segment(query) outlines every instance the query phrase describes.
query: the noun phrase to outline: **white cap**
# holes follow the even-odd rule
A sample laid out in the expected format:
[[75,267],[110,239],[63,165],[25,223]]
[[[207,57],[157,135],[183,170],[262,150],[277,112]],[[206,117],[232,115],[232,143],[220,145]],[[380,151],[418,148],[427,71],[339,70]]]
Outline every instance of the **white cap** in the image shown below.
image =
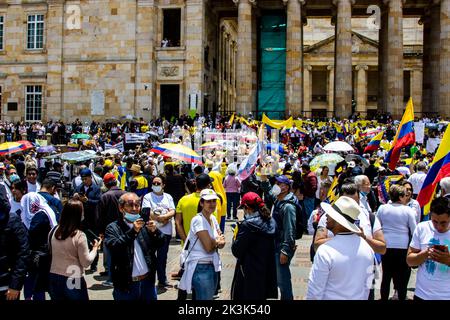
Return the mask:
[[210,200],[219,199],[219,198],[214,190],[210,189],[205,189],[200,192],[200,198],[206,200]]

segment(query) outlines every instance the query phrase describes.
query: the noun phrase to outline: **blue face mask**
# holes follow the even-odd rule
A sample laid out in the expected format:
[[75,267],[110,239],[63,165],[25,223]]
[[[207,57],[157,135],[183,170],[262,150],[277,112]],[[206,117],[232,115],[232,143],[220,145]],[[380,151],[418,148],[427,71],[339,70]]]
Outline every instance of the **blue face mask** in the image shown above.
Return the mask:
[[124,217],[128,222],[133,223],[139,219],[141,218],[140,214],[136,214],[126,213],[126,211]]
[[360,191],[360,194],[364,196],[367,196],[369,193],[368,192]]
[[10,175],[9,179],[11,183],[12,183],[17,180],[20,180],[20,178],[17,174],[13,174],[11,175]]

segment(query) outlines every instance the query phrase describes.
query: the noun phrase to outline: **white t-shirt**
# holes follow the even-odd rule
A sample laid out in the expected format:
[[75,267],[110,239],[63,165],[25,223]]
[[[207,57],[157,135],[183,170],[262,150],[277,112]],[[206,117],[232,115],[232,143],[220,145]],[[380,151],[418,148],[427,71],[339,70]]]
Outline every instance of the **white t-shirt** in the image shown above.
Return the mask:
[[190,246],[191,254],[198,256],[203,256],[199,260],[200,263],[213,262],[213,259],[215,252],[209,253],[205,250],[200,240],[198,239],[197,234],[198,232],[206,230],[209,234],[212,239],[214,239],[219,236],[220,227],[214,215],[211,215],[211,219],[213,223],[213,228],[202,214],[197,214],[191,221],[190,230],[188,236],[188,241],[190,242]]
[[[155,194],[154,192],[150,192],[144,196],[142,204],[142,208],[150,208],[156,215],[155,210],[160,212],[160,215],[166,215],[171,209],[175,210],[174,202],[172,196],[166,193],[160,196]],[[173,217],[168,222],[168,223],[164,225],[158,222],[156,224],[158,229],[164,234],[172,236],[172,225]]]
[[[134,249],[133,262],[132,277],[135,277],[144,275],[149,272],[149,270],[145,260],[145,257],[141,247],[137,239],[135,239],[134,242]],[[133,224],[126,222],[127,225],[131,228],[133,228]]]
[[372,286],[374,255],[373,251],[367,243],[357,235],[349,233],[347,234],[339,234],[329,241],[319,247],[315,256],[313,265],[310,272],[306,300],[367,300],[369,295],[369,290]]
[[14,212],[15,213],[19,210],[21,211],[18,214],[20,217],[22,210],[21,202],[18,202],[13,199],[15,198],[11,199],[10,204],[11,207],[10,212]]
[[414,173],[408,178],[408,182],[409,182],[412,184],[413,188],[413,194],[418,194],[421,189],[424,182],[427,174],[422,171],[419,171]]
[[418,224],[420,222],[421,216],[421,209],[420,205],[417,200],[411,199],[411,200],[407,205],[415,211],[416,215],[416,223]]
[[[431,260],[428,260],[419,266],[416,278],[416,284],[415,295],[424,300],[450,300],[450,267]],[[426,221],[418,224],[413,235],[410,247],[420,250],[423,250],[434,244],[442,244],[450,247],[450,230],[444,233],[439,233],[434,227],[431,221]]]
[[40,190],[40,185],[37,181],[35,184],[32,184],[27,181],[27,187],[28,193],[33,192],[39,192]]
[[398,172],[399,172],[403,175],[405,176],[409,176],[411,173],[410,174],[410,169],[408,167],[402,166],[404,167],[398,167],[396,168]]
[[396,203],[389,203],[380,206],[378,210],[377,214],[382,226],[387,248],[407,249],[409,244],[410,234],[413,234],[417,224],[416,221],[416,214],[414,210],[404,205]]

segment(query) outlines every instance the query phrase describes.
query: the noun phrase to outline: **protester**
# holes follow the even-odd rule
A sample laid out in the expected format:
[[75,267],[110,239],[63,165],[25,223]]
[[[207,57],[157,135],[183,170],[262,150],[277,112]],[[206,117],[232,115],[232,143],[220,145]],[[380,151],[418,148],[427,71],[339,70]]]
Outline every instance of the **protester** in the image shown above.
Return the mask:
[[84,214],[83,203],[78,200],[69,200],[65,205],[61,214],[60,224],[56,228],[51,234],[51,264],[49,280],[49,292],[52,300],[60,301],[67,300],[89,300],[86,282],[84,278],[84,270],[93,262],[97,255],[97,251],[101,244],[101,240],[95,240],[89,253],[88,245],[88,241],[85,234],[81,230],[81,223]]
[[38,181],[37,183],[37,178],[38,172],[36,167],[28,167],[25,172],[26,173],[26,177],[27,187],[28,192],[39,192],[40,190],[40,185]]
[[[240,195],[239,193],[241,185],[239,179],[237,179],[235,170],[231,169],[232,170],[228,170],[228,174],[223,183],[226,192],[227,204],[227,219],[230,220],[232,216],[234,220],[237,220],[237,208],[239,205]],[[233,211],[231,214],[231,209],[233,206]]]
[[[418,194],[421,189],[426,177],[427,173],[427,167],[426,163],[422,162],[417,163],[417,172],[415,172],[408,178],[408,182],[410,182],[412,186],[413,190],[413,198],[416,199]],[[409,168],[413,168],[412,164]]]
[[442,179],[439,184],[442,190],[441,195],[442,193],[442,196],[447,198],[450,199],[450,177],[446,177]]
[[275,221],[271,216],[270,211],[265,205],[262,199],[255,193],[249,192],[243,198],[240,203],[240,207],[244,209],[244,220],[239,224],[237,233],[232,245],[232,253],[237,259],[232,283],[231,294],[231,299],[236,301],[245,300],[257,300],[274,299],[278,298],[276,265],[274,260],[275,252],[275,237],[276,225]]
[[304,202],[307,218],[309,218],[311,214],[315,207],[316,192],[318,188],[318,181],[317,177],[314,172],[311,171],[309,164],[305,163],[302,166],[302,173],[305,193],[304,196]]

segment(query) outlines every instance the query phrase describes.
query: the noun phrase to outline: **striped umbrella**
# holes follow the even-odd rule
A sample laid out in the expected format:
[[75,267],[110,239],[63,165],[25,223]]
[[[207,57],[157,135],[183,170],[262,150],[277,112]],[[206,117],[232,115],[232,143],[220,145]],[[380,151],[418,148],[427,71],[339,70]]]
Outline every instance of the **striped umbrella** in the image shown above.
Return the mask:
[[[22,144],[18,142],[6,142],[1,144],[0,145],[0,155],[4,155],[11,154],[24,151],[25,150],[30,148],[29,145]],[[31,148],[33,147],[31,144]]]
[[24,149],[25,150],[33,148],[35,148],[35,146],[32,142],[25,140],[21,140],[19,141],[15,141],[20,144],[21,144]]
[[193,150],[183,145],[169,143],[165,143],[155,147],[151,149],[151,153],[152,152],[165,156],[178,159],[186,162],[191,163],[202,164],[201,157]]

